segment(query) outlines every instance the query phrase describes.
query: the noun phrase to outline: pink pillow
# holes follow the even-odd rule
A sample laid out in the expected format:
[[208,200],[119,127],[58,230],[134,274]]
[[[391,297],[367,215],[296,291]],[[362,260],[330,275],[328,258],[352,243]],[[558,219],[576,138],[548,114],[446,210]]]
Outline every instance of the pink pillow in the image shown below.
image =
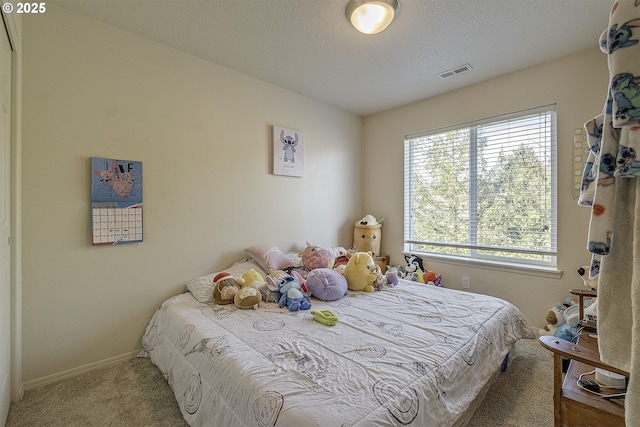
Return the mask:
[[244,251],[250,255],[268,274],[275,270],[281,270],[293,266],[293,261],[279,250],[277,247],[269,244],[263,244],[257,245],[244,249]]

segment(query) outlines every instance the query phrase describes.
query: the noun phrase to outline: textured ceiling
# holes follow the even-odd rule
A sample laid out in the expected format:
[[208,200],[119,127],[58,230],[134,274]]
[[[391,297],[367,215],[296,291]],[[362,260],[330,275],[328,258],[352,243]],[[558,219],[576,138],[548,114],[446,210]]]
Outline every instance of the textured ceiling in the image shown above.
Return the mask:
[[[376,35],[364,35],[356,31],[345,18],[344,10],[348,0],[49,0],[53,4],[142,36],[286,89],[317,99],[362,116],[369,115],[598,46],[598,39],[608,22],[608,16],[613,0],[401,0],[399,13],[388,29]],[[444,80],[436,74],[467,63],[473,67],[472,71]]]

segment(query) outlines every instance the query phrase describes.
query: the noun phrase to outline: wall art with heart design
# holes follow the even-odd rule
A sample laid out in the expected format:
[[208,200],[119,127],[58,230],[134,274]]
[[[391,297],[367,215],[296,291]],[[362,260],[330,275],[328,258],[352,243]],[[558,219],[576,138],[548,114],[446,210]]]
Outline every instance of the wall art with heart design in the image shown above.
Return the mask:
[[143,241],[142,162],[91,157],[91,203],[92,225],[92,245],[110,245]]

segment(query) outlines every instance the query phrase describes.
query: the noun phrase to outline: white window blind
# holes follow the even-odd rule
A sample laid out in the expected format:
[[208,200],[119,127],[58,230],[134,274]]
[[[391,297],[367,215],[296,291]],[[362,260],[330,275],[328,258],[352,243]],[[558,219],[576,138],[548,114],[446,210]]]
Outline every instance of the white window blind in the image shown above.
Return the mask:
[[555,106],[548,106],[448,128],[406,136],[404,174],[405,252],[429,253],[550,266],[556,264],[556,139]]

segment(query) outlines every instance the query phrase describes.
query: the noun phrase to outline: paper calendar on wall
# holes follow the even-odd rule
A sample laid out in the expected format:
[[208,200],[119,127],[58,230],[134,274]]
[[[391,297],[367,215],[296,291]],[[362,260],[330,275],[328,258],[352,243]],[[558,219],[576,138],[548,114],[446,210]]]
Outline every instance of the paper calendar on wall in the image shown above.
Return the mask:
[[110,159],[93,157],[91,161],[91,202],[92,224],[92,245],[109,245],[138,242],[143,241],[143,208],[142,175],[142,162]]

